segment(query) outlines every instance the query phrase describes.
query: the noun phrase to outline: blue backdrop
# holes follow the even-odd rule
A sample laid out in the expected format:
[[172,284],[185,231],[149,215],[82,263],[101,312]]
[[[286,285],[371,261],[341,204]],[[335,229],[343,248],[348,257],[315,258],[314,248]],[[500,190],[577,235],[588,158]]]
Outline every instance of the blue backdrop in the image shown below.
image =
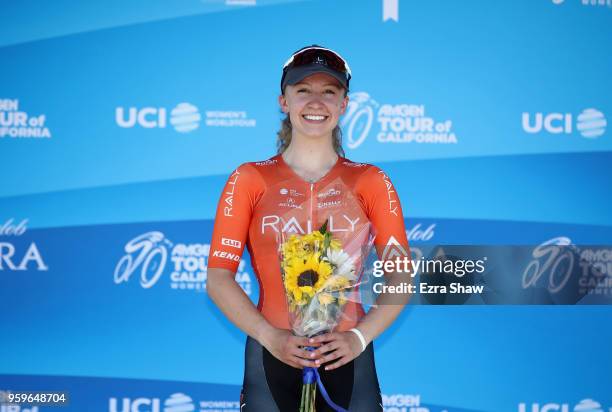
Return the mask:
[[[244,335],[224,318],[205,293],[206,265],[215,209],[222,186],[230,172],[242,162],[268,159],[275,151],[275,136],[281,117],[277,102],[282,64],[294,50],[315,42],[339,50],[353,69],[349,109],[342,120],[346,156],[353,160],[378,164],[389,174],[400,194],[411,244],[538,244],[560,236],[576,244],[612,245],[612,137],[608,120],[612,114],[612,0],[427,1],[423,0],[142,0],[93,2],[25,0],[0,4],[0,391],[68,390],[71,411],[237,411],[243,365]],[[469,411],[612,411],[612,307],[602,305],[542,306],[410,306],[374,344],[386,412]],[[236,279],[255,302],[258,296],[257,283],[246,254]],[[35,411],[29,407],[0,406],[0,412]],[[604,276],[612,279],[612,263],[603,264]],[[612,280],[600,292],[612,296]]]

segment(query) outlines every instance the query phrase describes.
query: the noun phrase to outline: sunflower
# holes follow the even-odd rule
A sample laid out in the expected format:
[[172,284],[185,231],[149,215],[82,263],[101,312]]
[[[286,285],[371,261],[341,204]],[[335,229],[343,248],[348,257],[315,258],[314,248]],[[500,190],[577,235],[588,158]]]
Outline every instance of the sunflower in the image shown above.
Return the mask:
[[305,257],[294,257],[287,259],[285,269],[284,284],[290,301],[298,305],[306,305],[322,287],[331,275],[333,270],[330,264],[326,261],[321,261],[318,252]]
[[285,261],[287,261],[291,258],[296,257],[301,257],[304,253],[302,243],[299,236],[293,235],[282,245],[282,250],[283,256]]

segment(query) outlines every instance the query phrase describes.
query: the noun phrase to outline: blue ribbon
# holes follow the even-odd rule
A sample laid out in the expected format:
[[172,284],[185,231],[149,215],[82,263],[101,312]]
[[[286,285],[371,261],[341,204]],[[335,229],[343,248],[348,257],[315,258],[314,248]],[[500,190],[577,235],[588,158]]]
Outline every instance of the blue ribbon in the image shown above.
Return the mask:
[[[347,410],[336,404],[332,401],[327,392],[322,382],[319,374],[317,368],[305,367],[303,370],[303,384],[310,384],[316,382],[321,394],[326,402],[334,411],[341,412],[348,412]],[[306,347],[305,350],[313,350],[315,347]]]
[[307,367],[303,369],[303,384],[310,384],[314,383],[317,379],[316,378],[316,369],[308,367]]

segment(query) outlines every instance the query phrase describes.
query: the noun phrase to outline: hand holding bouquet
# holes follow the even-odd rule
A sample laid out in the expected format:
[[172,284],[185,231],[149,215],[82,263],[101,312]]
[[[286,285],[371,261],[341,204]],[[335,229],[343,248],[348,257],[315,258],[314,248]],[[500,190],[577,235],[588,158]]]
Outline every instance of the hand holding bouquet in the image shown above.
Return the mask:
[[[290,325],[297,336],[310,337],[333,331],[343,317],[348,316],[343,312],[347,302],[359,302],[358,286],[362,280],[363,264],[372,244],[368,225],[363,225],[359,231],[340,239],[327,230],[327,220],[320,229],[303,235],[294,234],[290,236],[282,235],[279,249],[282,275],[288,305]],[[327,402],[338,410],[344,410],[335,405],[327,396],[320,382],[316,369],[305,367],[300,412],[313,412],[316,393],[316,384],[318,384]]]

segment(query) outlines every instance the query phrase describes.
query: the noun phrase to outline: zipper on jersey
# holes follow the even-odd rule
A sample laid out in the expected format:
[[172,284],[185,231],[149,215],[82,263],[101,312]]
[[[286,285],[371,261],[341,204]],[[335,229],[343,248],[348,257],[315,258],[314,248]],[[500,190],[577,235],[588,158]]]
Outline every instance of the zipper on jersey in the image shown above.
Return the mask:
[[313,209],[314,187],[314,183],[310,183],[310,217],[309,215],[310,225],[309,232],[313,231],[315,226]]

